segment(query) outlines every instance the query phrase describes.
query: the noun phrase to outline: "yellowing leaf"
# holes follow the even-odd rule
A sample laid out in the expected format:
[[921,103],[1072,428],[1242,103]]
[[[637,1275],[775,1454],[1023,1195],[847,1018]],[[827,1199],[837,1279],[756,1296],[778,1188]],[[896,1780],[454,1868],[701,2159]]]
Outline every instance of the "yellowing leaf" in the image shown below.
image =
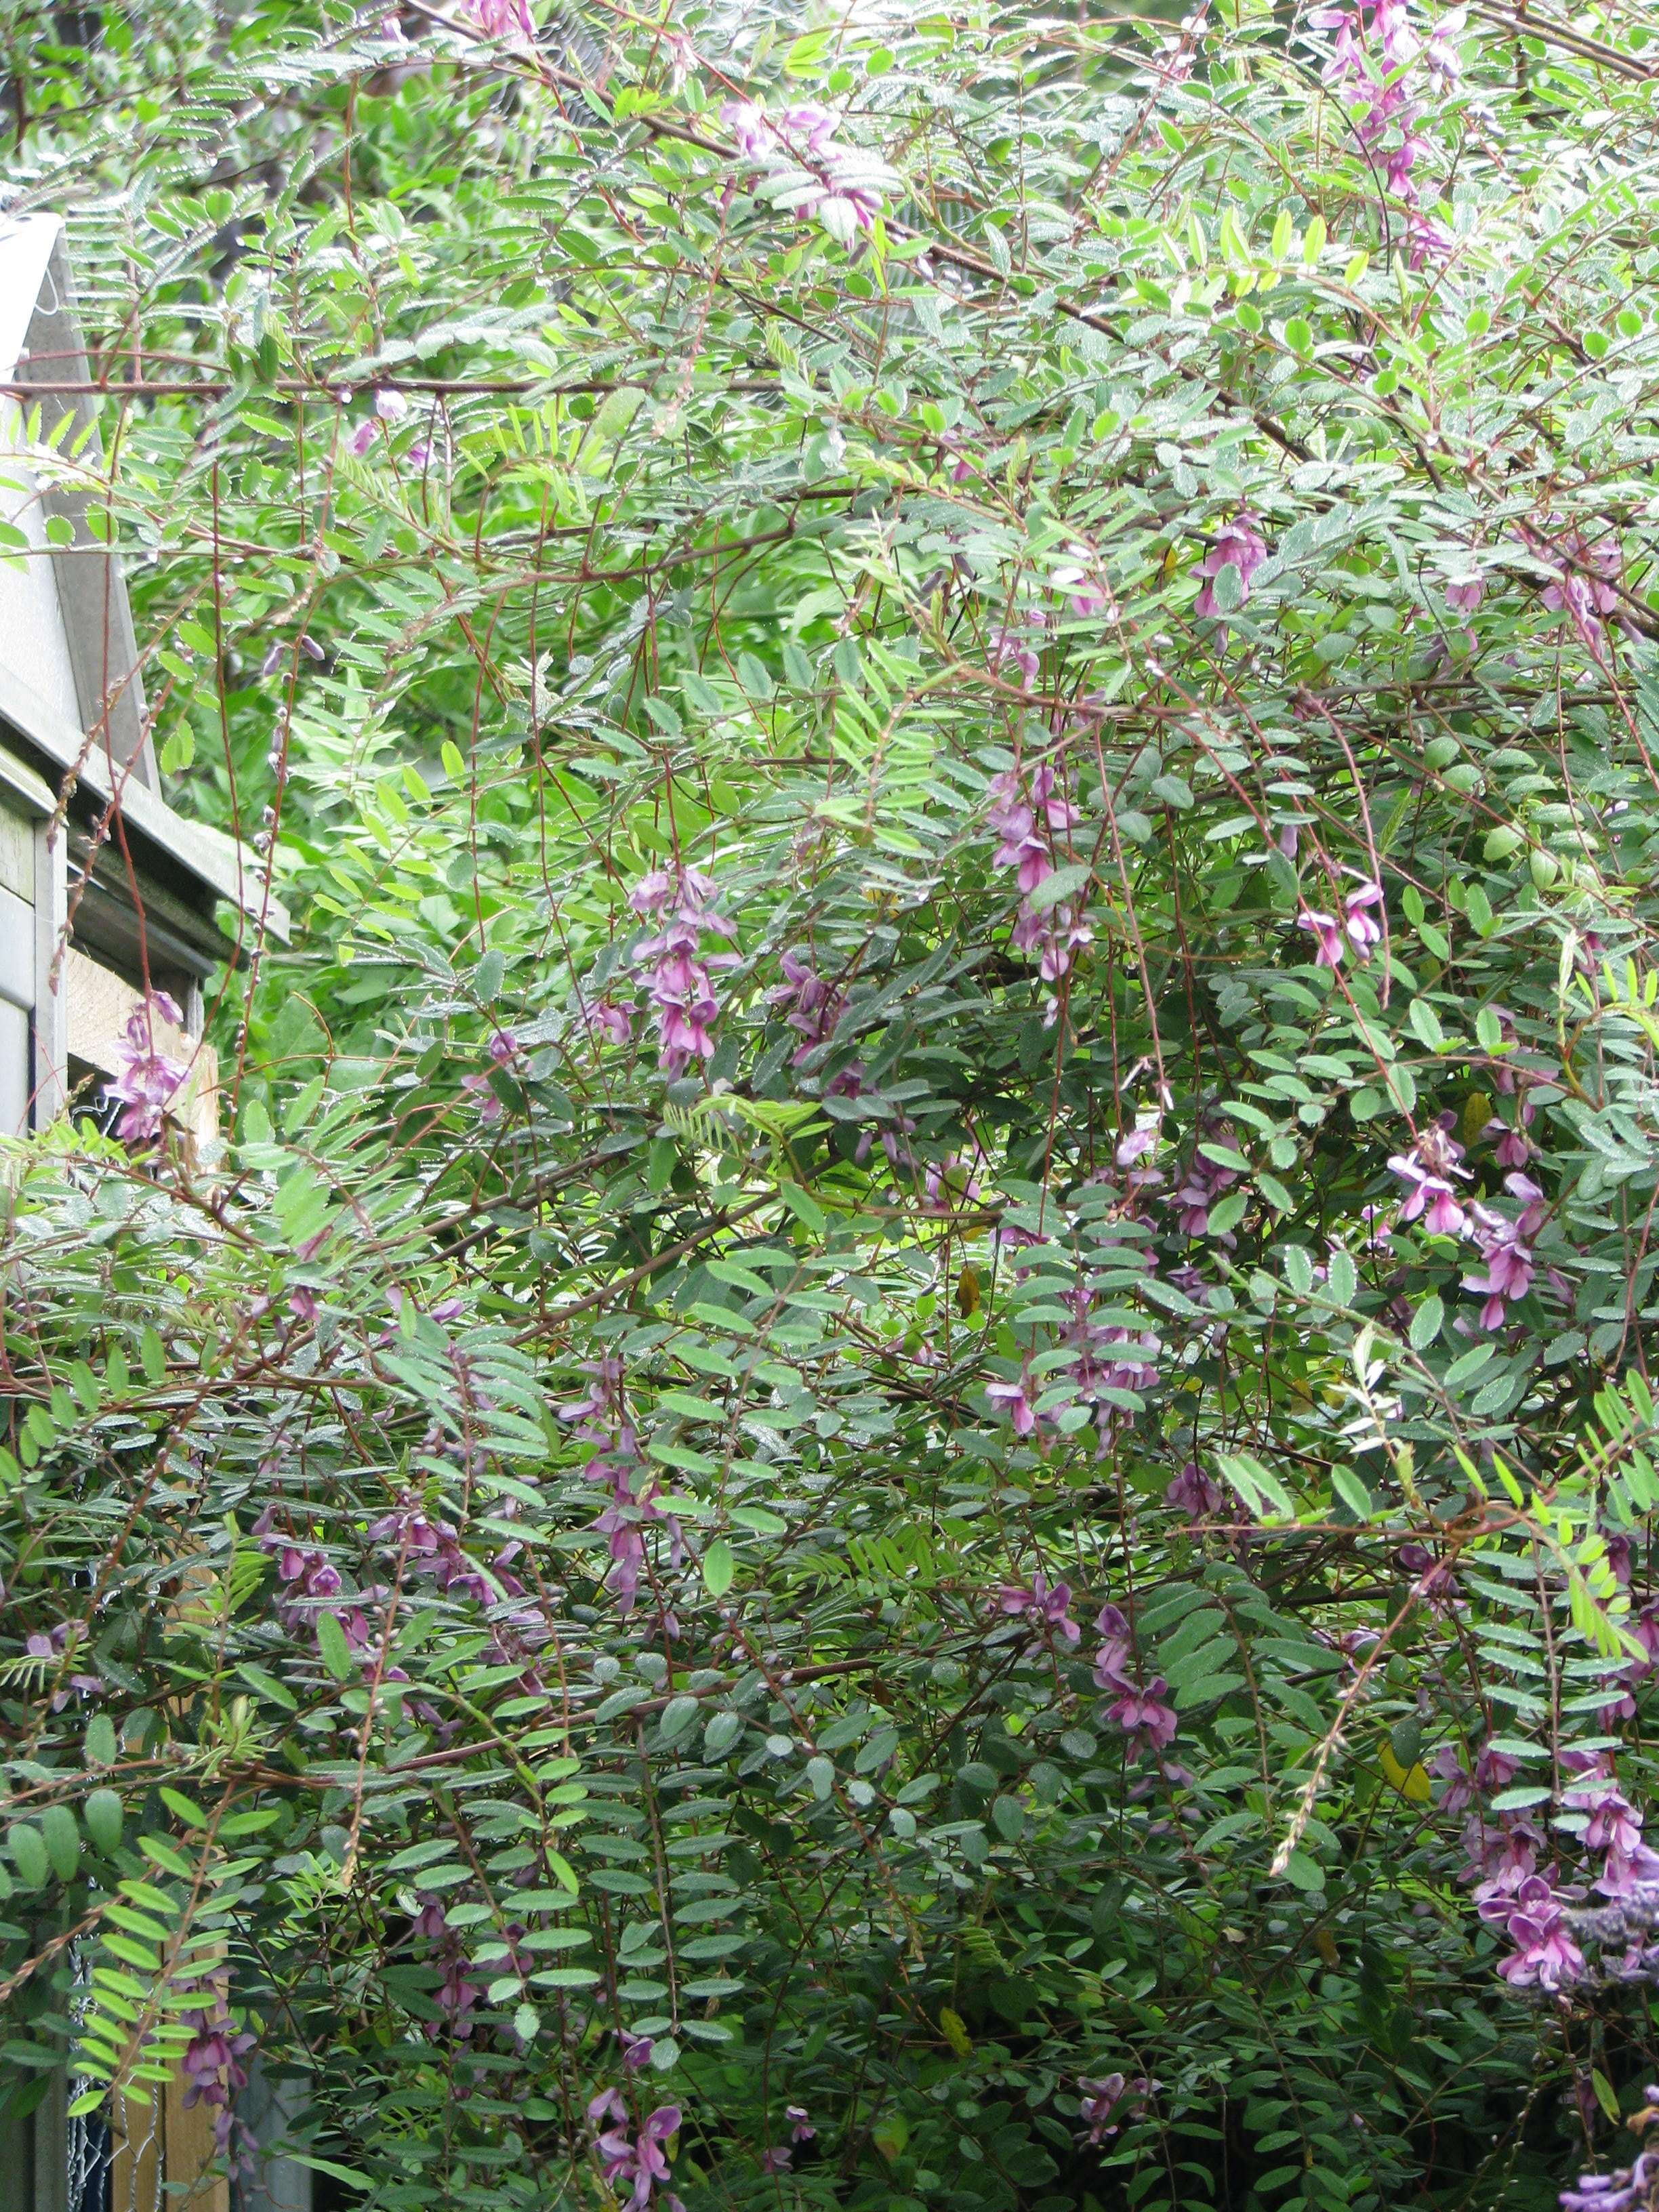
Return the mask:
[[1402,1765],[1386,1740],[1382,1744],[1379,1757],[1382,1769],[1389,1784],[1411,1802],[1428,1803],[1431,1795],[1430,1778],[1422,1765],[1415,1764],[1408,1770]]

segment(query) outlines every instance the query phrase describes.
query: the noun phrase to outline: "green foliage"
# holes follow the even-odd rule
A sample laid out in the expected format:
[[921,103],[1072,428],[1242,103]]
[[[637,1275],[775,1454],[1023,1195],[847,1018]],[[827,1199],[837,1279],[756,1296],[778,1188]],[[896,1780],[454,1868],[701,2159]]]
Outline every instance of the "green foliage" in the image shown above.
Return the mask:
[[60,1129],[9,1155],[0,1543],[5,1846],[0,1960],[16,2080],[68,2065],[84,2109],[187,2064],[217,2091],[246,2061],[304,2080],[299,2148],[378,2206],[795,2203],[873,2211],[1545,2204],[1654,2073],[1649,1981],[1604,1972],[1582,1891],[1642,1880],[1639,1846],[1607,1843],[1609,1779],[1636,1826],[1651,1773],[1655,1090],[1654,239],[1641,184],[1656,94],[1648,31],[1623,15],[1314,21],[1243,0],[1212,25],[964,12],[560,14],[527,46],[507,8],[368,9],[131,4],[9,49],[23,203],[69,207],[112,457],[95,486],[127,556],[159,744],[180,807],[257,845],[300,927],[216,981],[227,1141],[208,1159]]

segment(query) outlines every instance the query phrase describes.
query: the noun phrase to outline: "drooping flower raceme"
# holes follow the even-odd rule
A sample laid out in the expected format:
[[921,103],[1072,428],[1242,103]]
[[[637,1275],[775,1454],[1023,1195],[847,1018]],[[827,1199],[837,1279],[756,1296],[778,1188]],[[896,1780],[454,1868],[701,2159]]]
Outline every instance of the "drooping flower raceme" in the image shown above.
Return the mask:
[[1515,1954],[1501,1961],[1498,1971],[1504,1979],[1517,1986],[1534,1985],[1553,1991],[1583,1974],[1584,1965],[1583,1954],[1571,1936],[1566,1921],[1566,1903],[1547,1876],[1536,1874],[1527,1876],[1519,1886],[1507,1922],[1508,1932],[1517,1947]]
[[732,962],[733,955],[703,952],[704,935],[733,936],[733,924],[715,908],[716,886],[696,868],[683,867],[675,871],[654,870],[636,885],[629,901],[636,914],[659,921],[659,932],[639,943],[633,954],[658,1026],[659,1067],[672,1080],[681,1076],[694,1060],[708,1060],[715,1049],[709,1027],[720,1011],[713,986],[712,969]]
[[1094,937],[1078,900],[1062,900],[1047,907],[1032,896],[1054,872],[1054,844],[1079,821],[1078,811],[1062,791],[1053,760],[1043,760],[1028,775],[1013,769],[997,777],[990,787],[993,803],[985,819],[999,841],[991,865],[1012,871],[1023,900],[1010,937],[1014,950],[1038,954],[1040,976],[1046,982],[1057,982],[1071,969],[1077,951]]
[[[610,2118],[616,2124],[597,2135],[596,2145],[605,2180],[614,2187],[632,2185],[627,2202],[631,2212],[642,2212],[659,2185],[669,2179],[669,2163],[663,2148],[679,2130],[682,2112],[677,2105],[655,2107],[636,2131],[631,2130],[629,2112],[617,2090],[600,2092],[588,2105],[589,2124],[597,2129],[601,2120]],[[668,2212],[679,2206],[678,2197],[665,2192],[660,2201]]]
[[155,1035],[158,1021],[182,1028],[183,1012],[166,991],[157,991],[134,1007],[115,1046],[116,1072],[106,1088],[109,1097],[124,1103],[125,1109],[118,1121],[117,1133],[124,1141],[133,1142],[154,1138],[185,1078],[186,1069],[161,1049]]
[[771,112],[751,101],[727,101],[720,112],[742,157],[764,172],[766,197],[793,215],[814,220],[842,246],[870,230],[897,181],[885,164],[865,149],[838,142],[841,118],[815,102],[800,102]]

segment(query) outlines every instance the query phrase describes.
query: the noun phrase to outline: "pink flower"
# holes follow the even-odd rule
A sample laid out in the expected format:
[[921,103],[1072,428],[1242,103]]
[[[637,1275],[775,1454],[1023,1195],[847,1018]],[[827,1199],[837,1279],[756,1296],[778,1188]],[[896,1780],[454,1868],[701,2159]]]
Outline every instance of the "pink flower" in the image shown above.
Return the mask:
[[405,418],[409,411],[409,401],[401,392],[390,388],[380,388],[374,393],[372,415],[359,425],[351,441],[351,450],[361,458],[368,452],[381,423],[397,423]]
[[1225,1496],[1220,1484],[1202,1471],[1196,1461],[1187,1462],[1166,1491],[1164,1501],[1167,1506],[1186,1512],[1193,1521],[1199,1521],[1218,1510]]
[[469,1963],[464,1955],[458,1954],[447,1960],[438,1987],[432,1992],[434,2001],[447,2016],[451,2031],[461,2039],[470,2038],[473,2024],[465,2017],[479,2001],[483,1992],[477,1984],[470,1978],[467,1970]]
[[529,0],[462,0],[463,11],[471,15],[484,36],[495,39],[514,36],[528,43],[534,43],[537,29],[530,12]]
[[1404,1155],[1391,1157],[1388,1166],[1411,1185],[1401,1210],[1401,1221],[1408,1223],[1421,1217],[1428,1233],[1460,1237],[1467,1227],[1467,1217],[1449,1182],[1442,1176],[1428,1174],[1417,1162]]
[[814,2139],[817,2134],[817,2129],[811,2124],[807,2108],[790,2104],[786,2108],[785,2117],[791,2122],[791,2142],[797,2143]]
[[1408,264],[1413,270],[1419,270],[1427,264],[1449,259],[1453,251],[1454,241],[1442,226],[1413,208],[1407,218]]
[[[631,2182],[633,2185],[628,2202],[631,2212],[640,2212],[647,2203],[655,2185],[669,2178],[669,2164],[660,2146],[678,2132],[682,2118],[679,2106],[667,2106],[653,2109],[637,2134],[629,2137],[625,2109],[618,2125],[598,2136],[597,2144],[605,2179],[613,2185]],[[613,2090],[607,2102],[597,2098],[589,2107],[590,2123],[617,2111],[622,2101]]]
[[1454,1816],[1473,1801],[1473,1787],[1468,1775],[1454,1745],[1441,1745],[1426,1764],[1426,1771],[1432,1777],[1444,1781],[1446,1784],[1438,1802],[1439,1810]]
[[1313,933],[1316,941],[1316,966],[1336,969],[1343,959],[1344,942],[1341,926],[1329,914],[1310,909],[1297,917],[1297,927]]
[[720,1011],[713,987],[713,968],[730,962],[736,956],[703,952],[701,940],[708,932],[729,938],[733,933],[731,921],[714,909],[715,885],[696,868],[684,867],[674,872],[652,871],[636,884],[629,902],[637,914],[661,919],[660,933],[638,943],[632,956],[637,969],[653,963],[644,979],[647,996],[653,1007],[658,1028],[659,1069],[672,1080],[680,1077],[692,1060],[710,1059],[715,1048],[709,1025]]
[[1381,903],[1384,896],[1379,884],[1367,881],[1347,898],[1345,926],[1347,934],[1363,959],[1368,959],[1372,948],[1382,942],[1383,933],[1381,925],[1373,918],[1368,909]]
[[590,1036],[597,1042],[607,1042],[621,1045],[630,1042],[633,1013],[635,1010],[632,1002],[614,1000],[607,997],[585,1008],[584,1019]]
[[823,980],[806,959],[794,951],[786,951],[780,963],[786,981],[768,993],[768,1002],[786,1009],[785,1019],[805,1040],[792,1057],[792,1065],[801,1065],[815,1048],[835,1033],[846,1004],[843,994]]
[[1054,585],[1067,592],[1067,603],[1071,612],[1080,618],[1095,618],[1107,612],[1112,605],[1110,592],[1094,569],[1085,549],[1078,549],[1079,559],[1054,571]]
[[1131,1686],[1109,1708],[1107,1716],[1129,1736],[1143,1738],[1146,1745],[1157,1752],[1168,1746],[1177,1732],[1178,1720],[1175,1709],[1167,1700],[1168,1683],[1159,1675],[1145,1687]]
[[176,1002],[164,991],[154,993],[135,1007],[115,1048],[117,1072],[106,1086],[106,1097],[124,1103],[126,1109],[118,1121],[117,1133],[125,1143],[150,1139],[159,1132],[166,1111],[185,1079],[186,1069],[158,1049],[154,1031],[158,1020],[182,1028],[183,1016]]
[[726,101],[720,110],[720,120],[732,133],[739,152],[750,161],[759,159],[776,144],[776,134],[763,109],[751,101]]
[[1464,1279],[1464,1286],[1485,1297],[1480,1319],[1482,1328],[1491,1330],[1501,1326],[1505,1316],[1505,1301],[1515,1302],[1524,1297],[1532,1286],[1534,1269],[1531,1250],[1521,1241],[1520,1226],[1479,1201],[1470,1210],[1473,1236],[1486,1264],[1486,1273]]
[[1532,1155],[1532,1147],[1528,1139],[1522,1131],[1495,1117],[1484,1125],[1483,1133],[1497,1139],[1494,1156],[1498,1166],[1517,1170],[1525,1168]]
[[1058,1631],[1069,1644],[1078,1643],[1081,1630],[1069,1614],[1070,1587],[1064,1581],[1050,1588],[1042,1572],[1036,1573],[1029,1587],[1005,1586],[999,1591],[999,1609],[1006,1615],[1030,1617],[1034,1622]]
[[[1014,949],[1024,951],[1039,951],[1039,975],[1045,982],[1056,982],[1070,970],[1079,948],[1093,941],[1095,933],[1088,923],[1079,920],[1071,905],[1061,902],[1041,915],[1022,910],[1011,932],[1010,943]],[[1045,860],[1043,872],[1049,872]]]
[[[1208,1210],[1217,1198],[1238,1179],[1237,1171],[1210,1158],[1195,1146],[1193,1157],[1167,1202],[1179,1208],[1176,1224],[1181,1234],[1199,1237],[1208,1233]],[[1201,1139],[1217,1133],[1201,1125],[1197,1135]]]
[[1416,137],[1408,127],[1402,143],[1390,152],[1386,167],[1387,181],[1391,189],[1407,197],[1414,196],[1411,173],[1419,155],[1430,151],[1427,143]]
[[1519,1761],[1510,1754],[1499,1751],[1489,1741],[1478,1755],[1474,1771],[1474,1785],[1483,1792],[1492,1793],[1506,1788],[1519,1771]]
[[828,153],[841,118],[815,101],[793,104],[783,111],[779,119],[780,133],[791,149],[820,160]]
[[1615,584],[1623,569],[1622,552],[1617,538],[1609,534],[1592,542],[1583,531],[1576,529],[1568,532],[1555,557],[1565,556],[1553,581],[1540,593],[1542,605],[1568,616],[1582,635],[1593,643],[1601,634],[1602,617],[1613,616],[1621,628],[1629,626],[1620,610],[1620,596]]
[[1200,566],[1199,574],[1207,580],[1194,602],[1194,613],[1200,617],[1219,615],[1215,599],[1213,584],[1224,568],[1232,567],[1237,577],[1241,605],[1249,599],[1251,578],[1267,556],[1267,549],[1253,514],[1243,509],[1233,521],[1226,525]]
[[1465,29],[1467,16],[1466,8],[1461,6],[1444,12],[1433,25],[1425,55],[1425,66],[1431,91],[1439,98],[1454,89],[1462,78],[1461,58],[1455,43]]
[[1617,1852],[1629,1856],[1641,1847],[1643,1817],[1628,1802],[1614,1781],[1605,1778],[1565,1792],[1565,1802],[1575,1810],[1588,1811],[1589,1815],[1583,1839],[1586,1849]]
[[1451,581],[1446,586],[1445,597],[1448,608],[1455,612],[1471,613],[1478,610],[1485,597],[1486,583],[1483,574],[1476,574]]
[[1108,2124],[1112,2112],[1125,2094],[1126,2078],[1120,2071],[1101,2078],[1080,2077],[1077,2084],[1079,2099],[1079,2118],[1087,2124],[1087,2141],[1097,2147],[1118,2131],[1117,2127]]
[[1036,1428],[1038,1417],[1028,1392],[1030,1387],[1028,1379],[1023,1377],[1019,1382],[994,1381],[987,1385],[987,1396],[995,1403],[1007,1407],[1014,1434],[1023,1437],[1031,1435]]
[[1516,1954],[1499,1964],[1498,1973],[1515,1986],[1538,1986],[1552,1992],[1579,1977],[1584,1969],[1583,1956],[1566,1929],[1565,1909],[1559,1896],[1545,1875],[1531,1874],[1521,1883],[1507,1923],[1509,1934],[1519,1947]]
[[462,1090],[472,1095],[478,1100],[477,1120],[482,1126],[491,1126],[501,1120],[504,1111],[502,1103],[493,1089],[487,1073],[475,1072],[463,1075],[460,1080]]
[[1103,1690],[1121,1692],[1132,1687],[1131,1673],[1133,1664],[1130,1624],[1120,1608],[1109,1603],[1103,1607],[1095,1623],[1103,1639],[1095,1662],[1094,1678]]

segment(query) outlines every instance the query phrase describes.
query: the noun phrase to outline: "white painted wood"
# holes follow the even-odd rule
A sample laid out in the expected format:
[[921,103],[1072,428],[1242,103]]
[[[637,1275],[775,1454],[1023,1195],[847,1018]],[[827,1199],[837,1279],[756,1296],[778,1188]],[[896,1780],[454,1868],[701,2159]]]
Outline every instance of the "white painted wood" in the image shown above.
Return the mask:
[[0,1000],[28,1013],[35,1004],[37,948],[33,906],[0,886]]
[[66,841],[64,828],[48,818],[37,824],[35,928],[36,975],[33,1035],[33,1126],[42,1127],[64,1110],[68,1097],[68,1041],[66,1000],[61,965],[67,942],[67,876]]
[[30,1051],[30,1015],[25,1008],[0,1000],[0,1134],[15,1137],[27,1133],[30,1125],[31,1055]]
[[[111,762],[153,791],[160,783],[148,731],[135,635],[119,561],[86,526],[104,457],[94,394],[52,388],[89,382],[62,223],[55,216],[0,216],[0,380],[38,383],[40,399],[9,398],[0,415],[0,444],[11,453],[0,471],[14,486],[0,493],[0,511],[29,538],[28,556],[0,565],[0,665],[21,678]],[[53,545],[45,530],[49,516],[68,522],[73,537],[68,546]],[[57,457],[46,466],[20,462],[17,449],[28,446]],[[38,409],[35,438],[27,434]]]

